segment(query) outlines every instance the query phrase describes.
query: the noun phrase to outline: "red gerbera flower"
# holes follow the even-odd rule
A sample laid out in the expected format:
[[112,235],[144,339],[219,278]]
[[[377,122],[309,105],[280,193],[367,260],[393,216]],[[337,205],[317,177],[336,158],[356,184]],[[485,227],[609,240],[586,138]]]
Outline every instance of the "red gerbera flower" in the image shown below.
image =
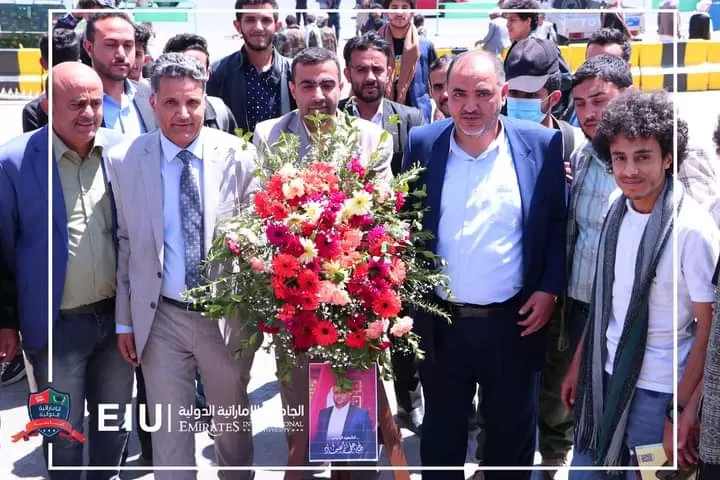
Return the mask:
[[274,327],[267,325],[263,322],[259,322],[258,325],[258,329],[262,332],[273,334],[279,333],[280,329],[279,327]]
[[317,309],[319,305],[319,301],[317,295],[318,294],[312,294],[308,295],[300,295],[297,297],[298,303],[303,311],[313,311]]
[[359,349],[363,348],[367,343],[365,333],[362,331],[351,331],[346,335],[344,340],[346,345],[350,348]]
[[320,289],[320,279],[316,273],[308,269],[304,269],[298,276],[297,282],[300,289],[304,294],[309,294],[313,295],[318,293]]
[[377,297],[373,303],[373,310],[380,318],[391,318],[396,316],[401,311],[401,302],[395,293],[391,290],[385,290]]
[[356,313],[351,315],[348,321],[348,325],[350,329],[355,330],[360,329],[365,327],[366,317],[365,313]]
[[271,215],[270,206],[270,201],[267,194],[264,192],[259,192],[254,196],[253,203],[254,201],[255,210],[261,218],[265,218]]
[[293,336],[293,346],[296,350],[300,351],[304,351],[310,348],[315,345],[315,337],[311,334],[307,334],[301,333],[303,334],[297,334]]
[[291,255],[280,253],[272,260],[273,273],[279,277],[284,279],[293,277],[298,274],[299,266],[295,258]]
[[297,311],[295,306],[286,303],[282,306],[280,310],[276,315],[277,318],[286,323],[290,321],[295,315]]
[[329,321],[322,321],[317,323],[313,331],[317,344],[323,346],[329,346],[337,342],[338,338],[338,334],[337,330],[333,324]]
[[304,248],[300,242],[299,237],[295,235],[290,235],[287,239],[283,251],[285,253],[291,255],[296,258],[304,254]]

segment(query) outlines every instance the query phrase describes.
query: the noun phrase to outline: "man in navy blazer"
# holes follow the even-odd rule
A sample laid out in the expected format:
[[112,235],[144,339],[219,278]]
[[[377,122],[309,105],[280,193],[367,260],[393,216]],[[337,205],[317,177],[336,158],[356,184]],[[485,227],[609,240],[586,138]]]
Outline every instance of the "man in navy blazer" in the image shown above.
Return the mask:
[[[368,410],[354,406],[349,403],[353,392],[343,392],[336,389],[333,393],[333,405],[321,410],[318,415],[317,429],[310,447],[312,455],[312,460],[346,460],[377,459],[377,445],[376,438]],[[363,446],[361,451],[340,448],[336,455],[326,451],[326,447],[336,447],[334,440],[337,440],[337,445],[342,446],[343,442]]]
[[[118,427],[118,431],[100,431],[98,420],[98,403],[126,404],[132,400],[132,368],[120,357],[115,336],[114,307],[115,285],[115,216],[111,190],[107,182],[104,150],[123,140],[119,134],[99,127],[102,117],[102,83],[94,71],[81,63],[67,62],[53,68],[54,107],[52,132],[47,126],[16,138],[0,147],[0,263],[5,262],[16,281],[18,321],[24,348],[33,367],[39,390],[51,387],[70,396],[69,421],[75,431],[82,432],[86,398],[90,419],[88,437],[90,465],[109,466],[109,470],[89,472],[88,479],[113,479],[126,454],[128,432],[122,429],[124,412],[121,406],[118,421],[107,421],[105,427]],[[83,462],[83,443],[56,435],[53,440],[53,466],[81,466]],[[53,324],[53,376],[51,384],[48,378],[48,318],[51,313]],[[50,479],[80,479],[82,471],[50,471]],[[48,232],[48,174],[52,178],[52,231]],[[48,269],[52,261],[52,305],[48,304]],[[48,258],[49,232],[52,236],[52,259]],[[50,140],[53,148],[51,156],[47,148]]]
[[[501,61],[488,52],[474,51],[459,55],[448,69],[448,107],[452,118],[411,130],[403,167],[419,164],[426,168],[416,186],[426,186],[424,229],[435,234],[428,247],[446,260],[451,294],[438,289],[436,301],[451,314],[452,323],[420,312],[415,313],[415,330],[427,355],[419,370],[425,391],[426,410],[422,429],[421,459],[424,466],[463,466],[467,447],[467,418],[477,383],[483,391],[482,415],[486,420],[485,464],[489,466],[532,466],[538,411],[539,373],[545,358],[545,326],[565,285],[565,190],[560,133],[529,122],[507,118],[499,114],[508,91]],[[530,479],[530,472],[485,471],[485,480]],[[424,471],[422,479],[464,479],[462,471]]]

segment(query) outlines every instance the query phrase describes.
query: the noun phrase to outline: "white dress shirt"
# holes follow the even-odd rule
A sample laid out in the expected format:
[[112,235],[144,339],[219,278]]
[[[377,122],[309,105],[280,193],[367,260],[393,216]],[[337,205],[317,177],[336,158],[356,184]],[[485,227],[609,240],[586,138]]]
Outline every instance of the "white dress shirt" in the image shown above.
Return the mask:
[[[441,198],[437,253],[447,261],[447,269],[452,297],[447,299],[454,302],[484,305],[506,301],[516,295],[522,287],[523,281],[522,228],[522,204],[518,181],[504,127],[501,127],[500,133],[482,154],[476,157],[470,156],[457,144],[452,133]],[[445,299],[445,293],[438,288],[437,294]]]
[[344,406],[345,407],[339,408],[333,406],[331,412],[328,424],[327,436],[327,440],[342,439],[345,424],[349,410],[349,403]]
[[[378,106],[378,109],[370,120],[373,123],[378,126],[383,127],[383,101],[381,100]],[[355,117],[361,117],[360,113],[357,107],[357,105],[353,105],[353,112]]]

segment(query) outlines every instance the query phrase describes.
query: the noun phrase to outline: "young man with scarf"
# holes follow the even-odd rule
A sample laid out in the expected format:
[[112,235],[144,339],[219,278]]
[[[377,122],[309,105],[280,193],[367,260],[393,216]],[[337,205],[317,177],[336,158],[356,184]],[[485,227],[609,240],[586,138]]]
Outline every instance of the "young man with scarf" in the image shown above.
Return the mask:
[[420,37],[413,23],[413,13],[409,11],[416,9],[415,0],[384,0],[384,9],[404,11],[396,13],[386,13],[389,22],[379,29],[378,34],[390,44],[392,54],[388,61],[388,65],[392,67],[392,76],[386,90],[386,98],[401,104],[418,108],[422,111],[426,122],[430,123],[432,119],[432,108],[429,90],[429,72],[430,66],[437,57],[433,43]]
[[[720,233],[708,212],[690,197],[673,177],[673,162],[681,163],[687,153],[687,124],[680,119],[677,124],[677,157],[673,158],[674,106],[668,93],[628,90],[610,103],[605,111],[593,141],[594,150],[607,164],[623,194],[612,203],[605,218],[599,241],[598,262],[588,324],[563,386],[562,401],[576,412],[575,449],[572,466],[598,466],[598,471],[570,471],[570,480],[602,480],[624,475],[628,479],[635,478],[634,472],[605,471],[602,467],[630,466],[631,454],[636,447],[660,443],[673,436],[674,399],[680,411],[688,403],[702,376],[712,318],[713,287],[712,276],[720,245]],[[677,367],[673,362],[674,337],[677,333]],[[675,367],[678,373],[677,398],[673,399]],[[673,270],[673,248],[677,250],[678,271]],[[673,297],[675,279],[677,283],[677,303]],[[677,332],[673,317],[677,311]],[[678,217],[672,219],[675,205]]]

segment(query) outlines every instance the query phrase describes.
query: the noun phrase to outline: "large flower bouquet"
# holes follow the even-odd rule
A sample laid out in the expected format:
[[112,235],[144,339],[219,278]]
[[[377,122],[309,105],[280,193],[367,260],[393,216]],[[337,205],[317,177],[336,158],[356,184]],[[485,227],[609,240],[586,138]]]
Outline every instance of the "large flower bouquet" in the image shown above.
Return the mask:
[[[367,369],[377,364],[384,379],[392,375],[386,350],[390,347],[410,355],[422,357],[408,307],[426,310],[449,320],[448,315],[429,300],[436,286],[447,288],[446,278],[441,272],[443,261],[422,247],[430,235],[421,230],[423,211],[418,200],[425,195],[424,190],[409,191],[411,183],[419,178],[422,168],[414,167],[389,181],[378,177],[372,168],[379,158],[376,151],[364,167],[357,156],[358,132],[351,117],[343,117],[328,133],[313,133],[313,145],[302,160],[298,156],[299,139],[286,133],[270,152],[258,155],[258,172],[263,188],[255,194],[252,204],[238,216],[219,226],[220,234],[212,247],[208,263],[225,266],[224,273],[205,286],[190,292],[191,299],[203,304],[208,315],[216,318],[231,314],[239,308],[247,321],[259,331],[272,336],[272,346],[285,352],[286,363],[279,368],[279,378],[288,378],[296,354],[306,352],[313,360],[328,361],[340,382],[347,369]],[[327,119],[314,117],[317,124]],[[257,341],[256,332],[250,342]]]

